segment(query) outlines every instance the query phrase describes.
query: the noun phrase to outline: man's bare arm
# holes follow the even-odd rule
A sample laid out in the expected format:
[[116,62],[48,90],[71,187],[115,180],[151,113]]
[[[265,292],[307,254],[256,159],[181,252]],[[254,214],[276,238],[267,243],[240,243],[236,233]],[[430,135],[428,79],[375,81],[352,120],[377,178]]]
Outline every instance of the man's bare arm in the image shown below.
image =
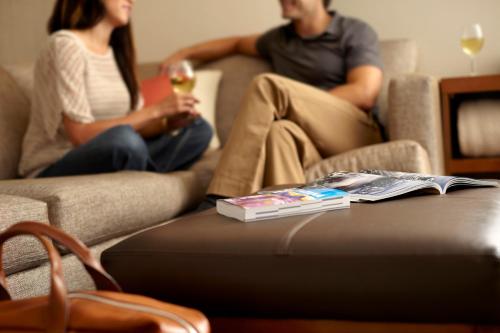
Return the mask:
[[367,65],[363,66],[360,66],[353,69],[347,74],[347,83],[331,90],[330,92],[334,95],[350,102],[362,110],[369,111],[374,107],[382,86],[383,75],[382,70],[374,66]]
[[186,59],[205,61],[209,61],[219,59],[232,54],[241,54],[253,56],[259,56],[256,46],[257,41],[260,36],[260,34],[241,37],[233,37],[215,40],[194,45],[180,50],[170,55],[163,61],[161,66],[163,71],[171,64],[178,61]]

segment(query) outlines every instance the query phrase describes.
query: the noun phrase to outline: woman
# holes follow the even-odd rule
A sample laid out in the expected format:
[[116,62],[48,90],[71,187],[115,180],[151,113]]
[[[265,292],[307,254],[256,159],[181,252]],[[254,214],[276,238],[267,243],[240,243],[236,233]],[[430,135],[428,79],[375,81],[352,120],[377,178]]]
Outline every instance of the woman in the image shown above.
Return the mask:
[[[135,54],[131,32],[130,17],[135,0],[57,0],[48,28],[51,35],[36,64],[31,118],[23,144],[23,152],[20,165],[20,174],[27,177],[45,177],[110,172],[122,170],[144,170],[164,172],[187,168],[200,157],[208,145],[212,134],[210,127],[196,112],[195,105],[198,101],[189,94],[173,94],[156,105],[143,108],[135,71]],[[180,128],[177,135],[168,134]]]

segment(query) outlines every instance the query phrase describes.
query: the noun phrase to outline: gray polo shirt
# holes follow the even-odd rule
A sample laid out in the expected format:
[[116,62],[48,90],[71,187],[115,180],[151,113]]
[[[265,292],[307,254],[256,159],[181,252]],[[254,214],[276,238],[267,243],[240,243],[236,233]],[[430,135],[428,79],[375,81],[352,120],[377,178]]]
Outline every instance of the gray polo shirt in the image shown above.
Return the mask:
[[379,45],[377,33],[367,24],[357,19],[342,16],[335,12],[331,12],[332,20],[326,31],[318,36],[303,38],[296,33],[292,23],[275,28],[267,32],[257,40],[257,49],[260,55],[271,62],[274,72],[289,78],[326,90],[331,89],[346,82],[346,75],[351,69],[363,65],[371,65],[382,68],[379,52]]

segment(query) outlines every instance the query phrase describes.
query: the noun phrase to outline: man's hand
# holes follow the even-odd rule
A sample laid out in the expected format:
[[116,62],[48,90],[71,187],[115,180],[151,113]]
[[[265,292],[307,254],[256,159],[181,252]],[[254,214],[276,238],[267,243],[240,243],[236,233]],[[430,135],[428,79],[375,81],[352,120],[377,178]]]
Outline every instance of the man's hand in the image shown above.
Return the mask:
[[380,68],[373,66],[368,65],[357,67],[348,72],[346,84],[337,87],[329,91],[334,95],[350,102],[362,110],[368,111],[372,109],[375,105],[382,86],[383,76],[382,70]]

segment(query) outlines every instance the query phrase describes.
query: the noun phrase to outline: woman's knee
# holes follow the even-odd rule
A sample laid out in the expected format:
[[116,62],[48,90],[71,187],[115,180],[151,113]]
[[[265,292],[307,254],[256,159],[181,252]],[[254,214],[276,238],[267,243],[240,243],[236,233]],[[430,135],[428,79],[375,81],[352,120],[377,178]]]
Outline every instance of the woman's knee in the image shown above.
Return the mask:
[[200,138],[200,141],[205,141],[208,143],[211,139],[213,135],[214,130],[210,124],[204,119],[203,118],[199,118],[194,121],[192,125],[194,129],[194,133]]
[[105,133],[106,137],[100,149],[105,150],[113,159],[116,163],[118,169],[144,169],[148,159],[149,155],[148,147],[143,139],[131,126],[125,125],[113,127]]
[[111,146],[117,148],[125,149],[133,151],[141,152],[145,150],[147,151],[147,147],[143,139],[140,134],[135,131],[131,126],[127,125],[123,125],[117,126],[109,130],[109,136],[107,142]]

